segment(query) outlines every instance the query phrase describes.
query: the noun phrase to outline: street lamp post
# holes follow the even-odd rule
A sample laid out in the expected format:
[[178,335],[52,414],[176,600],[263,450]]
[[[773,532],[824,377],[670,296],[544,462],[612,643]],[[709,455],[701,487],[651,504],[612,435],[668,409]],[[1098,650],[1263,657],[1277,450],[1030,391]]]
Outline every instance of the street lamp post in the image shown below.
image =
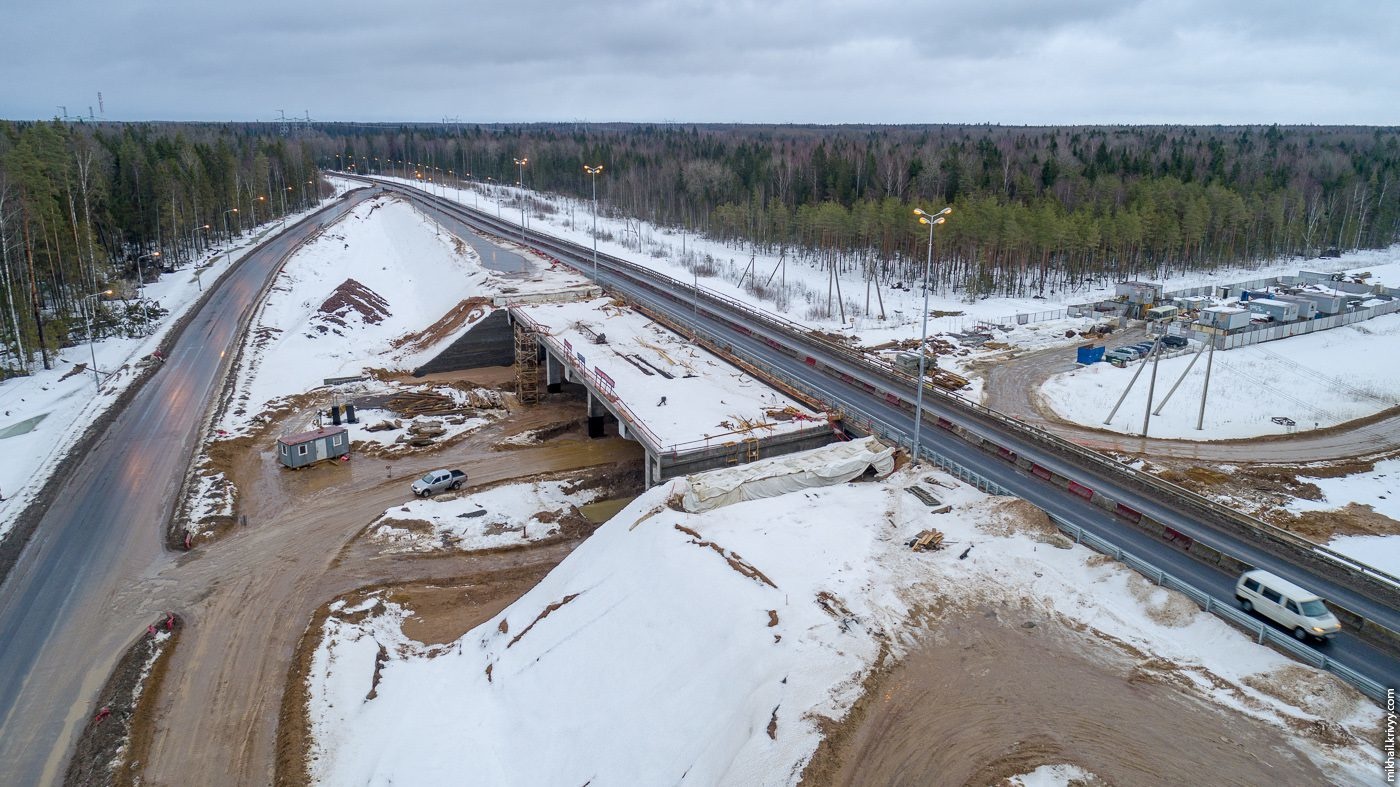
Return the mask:
[[923,410],[922,406],[925,383],[927,326],[929,307],[929,294],[931,274],[931,262],[933,246],[933,231],[934,227],[945,222],[947,217],[952,211],[952,207],[946,207],[936,213],[930,214],[917,208],[913,211],[920,223],[928,226],[929,230],[928,251],[923,285],[924,291],[919,350],[919,365],[912,445],[912,461],[917,464],[920,460],[920,437]]
[[593,219],[593,277],[595,285],[599,284],[598,275],[597,234],[597,209],[596,186],[596,176],[603,171],[603,164],[595,166],[584,165],[585,172],[591,176],[592,185]]
[[[227,218],[229,213],[237,213],[239,208],[235,208],[224,211],[223,217],[226,233],[226,264],[231,264],[231,239],[228,235],[228,222]],[[197,270],[195,276],[200,293],[202,291],[202,283]]]
[[100,394],[100,378],[95,358],[94,337],[91,316],[91,312],[86,303],[88,299],[95,298],[102,295],[111,295],[113,291],[109,289],[88,295],[83,298],[84,305],[83,314],[84,312],[86,330],[88,335],[90,351],[91,367],[94,375],[95,391]]
[[528,158],[513,159],[519,170],[519,179],[521,206],[522,215],[521,222],[521,245],[525,246],[525,234],[526,202],[523,181],[523,168],[528,162]]

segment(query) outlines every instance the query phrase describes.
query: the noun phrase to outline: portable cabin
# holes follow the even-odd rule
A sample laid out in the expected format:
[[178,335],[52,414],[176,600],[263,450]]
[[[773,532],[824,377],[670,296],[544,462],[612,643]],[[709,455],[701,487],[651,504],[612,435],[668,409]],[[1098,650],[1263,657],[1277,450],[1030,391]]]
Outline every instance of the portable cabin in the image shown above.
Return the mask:
[[1157,283],[1134,281],[1125,281],[1115,284],[1115,295],[1133,304],[1150,305],[1163,301],[1163,286]]
[[277,441],[279,459],[284,466],[294,469],[304,467],[319,461],[338,458],[350,453],[350,442],[346,428],[341,426],[330,426],[311,431],[279,437]]
[[1248,310],[1236,307],[1213,307],[1202,310],[1199,323],[1228,331],[1242,328],[1248,325],[1250,321],[1250,314]]
[[1298,304],[1281,301],[1270,298],[1252,298],[1248,303],[1248,310],[1257,315],[1266,316],[1276,322],[1291,322],[1297,320],[1299,315],[1299,309]]
[[1309,289],[1303,289],[1293,293],[1296,297],[1310,300],[1314,302],[1317,313],[1328,316],[1342,313],[1346,307],[1346,296],[1332,292],[1326,292]]
[[1313,300],[1295,295],[1279,293],[1274,295],[1272,299],[1288,303],[1295,303],[1298,307],[1298,319],[1303,320],[1309,320],[1315,318],[1317,311],[1317,305]]

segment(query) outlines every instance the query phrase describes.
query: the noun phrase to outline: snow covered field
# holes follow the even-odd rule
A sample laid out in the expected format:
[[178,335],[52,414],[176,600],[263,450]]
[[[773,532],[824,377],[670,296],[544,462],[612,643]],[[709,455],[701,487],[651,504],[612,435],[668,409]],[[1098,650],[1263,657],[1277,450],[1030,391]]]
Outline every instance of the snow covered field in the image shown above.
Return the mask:
[[[171,329],[202,296],[202,284],[210,284],[284,222],[259,227],[253,234],[236,239],[231,246],[211,249],[194,265],[164,276],[144,286],[144,295],[169,311],[149,336],[134,339],[106,338],[92,344],[102,381],[99,394],[91,369],[72,375],[76,364],[91,364],[91,354],[87,342],[59,351],[51,369],[0,382],[0,449],[6,460],[0,463],[0,492],[6,499],[0,503],[0,538],[10,529],[16,516],[31,502],[76,441],[109,408],[140,373],[139,364],[163,342]],[[318,207],[287,217],[287,225],[315,211]]]
[[[572,485],[567,481],[540,481],[530,483],[508,484],[452,497],[448,495],[410,501],[390,509],[370,526],[369,536],[374,542],[390,545],[386,552],[429,552],[448,546],[466,551],[512,546],[549,537],[560,531],[557,519],[596,499],[599,493],[597,489],[569,491]],[[426,523],[426,529],[416,523]]]
[[[987,497],[941,474],[917,475],[906,469],[884,481],[837,484],[690,514],[667,505],[683,492],[684,478],[650,490],[609,521],[518,602],[455,642],[428,647],[405,636],[400,625],[413,611],[373,596],[352,610],[342,602],[325,624],[309,673],[312,775],[318,784],[669,784],[793,784],[820,740],[819,718],[845,716],[882,647],[898,656],[916,641],[912,609],[968,610],[1011,603],[1150,654],[1139,665],[1228,706],[1272,723],[1342,782],[1359,782],[1374,772],[1375,755],[1358,743],[1326,747],[1293,732],[1323,718],[1340,725],[1358,742],[1373,736],[1378,709],[1339,682],[1263,647],[1186,601],[1031,520],[1018,501]],[[904,543],[929,525],[940,528],[954,546],[940,553],[914,553]],[[938,516],[903,488],[928,478],[927,489],[955,510]]]
[[[616,306],[607,298],[589,301],[517,307],[529,318],[549,329],[548,333],[573,360],[605,383],[653,435],[658,447],[678,445],[696,449],[707,439],[737,440],[736,432],[750,432],[759,438],[818,426],[826,419],[629,308]],[[605,345],[593,342],[596,334],[606,335]]]
[[[1207,359],[1198,360],[1176,394],[1149,426],[1150,436],[1203,440],[1250,437],[1288,432],[1288,427],[1271,422],[1274,416],[1293,418],[1299,430],[1326,427],[1374,414],[1400,402],[1400,366],[1392,361],[1400,350],[1400,314],[1390,314],[1357,324],[1227,351],[1215,352],[1203,431],[1195,428]],[[1069,421],[1135,435],[1141,432],[1151,367],[1145,369],[1112,422],[1104,428],[1103,421],[1139,367],[1116,368],[1105,362],[1052,377],[1041,390],[1050,408]],[[1155,410],[1192,359],[1189,354],[1160,361],[1153,400]]]

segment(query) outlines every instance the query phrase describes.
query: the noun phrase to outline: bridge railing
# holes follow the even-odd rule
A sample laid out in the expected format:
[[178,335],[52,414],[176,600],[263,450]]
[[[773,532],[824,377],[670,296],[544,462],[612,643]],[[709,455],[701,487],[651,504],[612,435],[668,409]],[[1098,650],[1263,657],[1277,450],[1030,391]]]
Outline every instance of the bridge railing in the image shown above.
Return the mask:
[[[1111,458],[925,382],[925,395],[935,397],[950,407],[980,416],[986,422],[1112,475],[1148,489],[1206,518],[1264,535],[1299,552],[1312,553],[1346,572],[1355,582],[1372,589],[1366,595],[1382,594],[1393,599],[1400,591],[1400,577],[1396,577],[1257,518],[1248,516],[1185,488],[1123,464]],[[694,302],[697,311],[702,303],[743,314],[753,322],[779,332],[783,339],[818,346],[902,389],[889,392],[907,397],[906,404],[913,401],[907,389],[917,384],[913,376],[853,348],[815,334],[811,328],[702,286],[698,287],[611,255],[599,253],[597,258],[615,270],[609,273],[625,272],[639,278],[633,282],[679,303]],[[591,255],[590,249],[529,229],[525,236],[532,242],[566,255]],[[469,212],[474,218],[504,231],[514,232],[516,227],[457,202],[418,191],[428,198],[456,210]],[[799,349],[779,341],[772,346],[798,356]],[[708,316],[729,321],[729,317],[707,309]],[[689,301],[679,294],[690,292],[693,300]]]

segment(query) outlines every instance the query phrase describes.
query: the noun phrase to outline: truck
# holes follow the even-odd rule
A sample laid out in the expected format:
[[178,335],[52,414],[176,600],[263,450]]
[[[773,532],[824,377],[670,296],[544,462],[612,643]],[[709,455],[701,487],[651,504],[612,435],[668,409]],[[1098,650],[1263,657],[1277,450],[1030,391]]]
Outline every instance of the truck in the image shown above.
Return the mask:
[[416,497],[426,497],[439,492],[459,489],[467,480],[467,474],[457,469],[437,469],[429,472],[412,483],[411,488]]

